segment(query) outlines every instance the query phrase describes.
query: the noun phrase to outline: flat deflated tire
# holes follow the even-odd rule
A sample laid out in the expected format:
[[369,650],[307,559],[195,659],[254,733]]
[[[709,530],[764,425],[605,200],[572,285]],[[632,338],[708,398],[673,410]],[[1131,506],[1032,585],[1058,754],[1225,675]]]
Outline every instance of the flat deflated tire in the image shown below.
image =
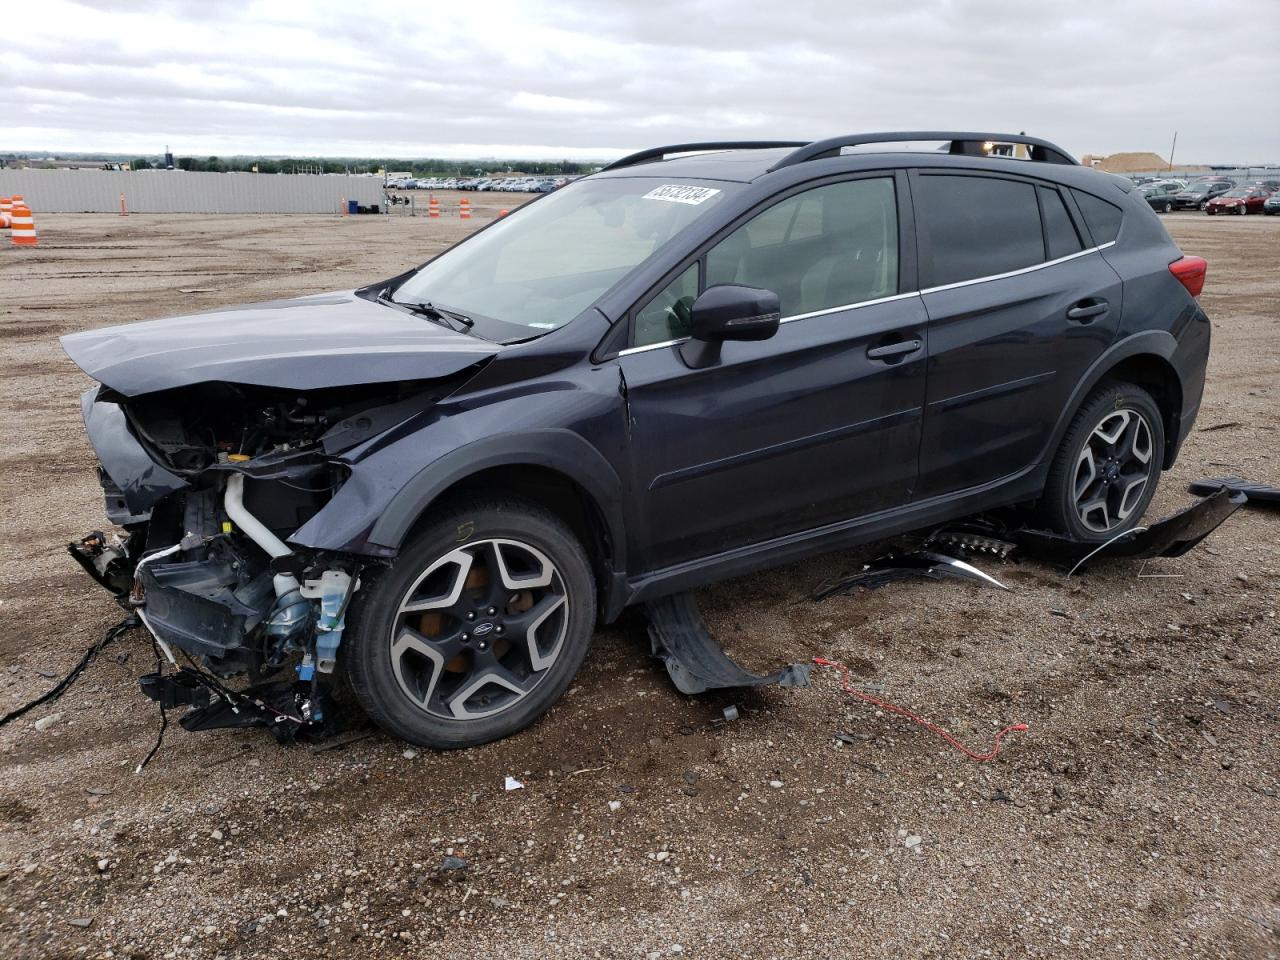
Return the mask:
[[594,582],[585,551],[566,524],[538,504],[519,500],[484,500],[449,508],[431,520],[413,537],[390,568],[377,575],[354,597],[342,653],[353,693],[370,718],[393,735],[422,746],[443,749],[470,747],[505,737],[533,723],[563,694],[586,657],[595,623],[596,605]]
[[1090,394],[1069,425],[1053,461],[1039,506],[1039,520],[1050,528],[1082,542],[1104,542],[1137,526],[1154,496],[1162,468],[1165,440],[1162,413],[1149,392],[1133,384],[1115,382],[1101,385]]

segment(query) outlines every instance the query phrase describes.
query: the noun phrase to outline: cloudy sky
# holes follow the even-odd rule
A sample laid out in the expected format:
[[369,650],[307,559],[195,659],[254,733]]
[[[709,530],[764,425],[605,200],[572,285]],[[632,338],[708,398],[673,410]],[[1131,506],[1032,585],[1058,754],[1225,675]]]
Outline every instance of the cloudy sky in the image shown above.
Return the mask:
[[1189,162],[1280,162],[1276,94],[1280,89],[1280,0],[1218,0],[1200,7],[1142,0],[772,0],[631,0],[427,2],[243,2],[239,0],[19,0],[5,5],[3,53],[0,57],[0,149],[157,153],[168,143],[178,155],[238,154],[602,158],[653,144],[723,138],[813,138],[860,130],[939,128],[1029,132],[1059,142],[1073,154],[1147,150],[1166,155],[1176,127],[1179,160]]

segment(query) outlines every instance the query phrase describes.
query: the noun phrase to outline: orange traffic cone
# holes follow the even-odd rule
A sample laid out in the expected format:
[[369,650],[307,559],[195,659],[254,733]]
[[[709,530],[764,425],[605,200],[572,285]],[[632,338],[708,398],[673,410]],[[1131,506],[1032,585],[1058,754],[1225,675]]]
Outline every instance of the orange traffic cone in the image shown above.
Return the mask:
[[125,195],[123,192],[119,195],[120,216],[124,217],[128,216],[128,213]]
[[432,218],[437,218],[440,216],[439,203],[439,199],[433,195],[429,197],[428,208],[428,216]]
[[32,213],[24,203],[14,205],[12,216],[11,233],[11,243],[15,246],[34,246],[38,244],[38,240]]
[[459,200],[459,219],[467,219],[471,218],[471,212],[468,198],[464,197]]
[[0,229],[5,229],[9,228],[11,224],[12,208],[12,197],[0,197]]

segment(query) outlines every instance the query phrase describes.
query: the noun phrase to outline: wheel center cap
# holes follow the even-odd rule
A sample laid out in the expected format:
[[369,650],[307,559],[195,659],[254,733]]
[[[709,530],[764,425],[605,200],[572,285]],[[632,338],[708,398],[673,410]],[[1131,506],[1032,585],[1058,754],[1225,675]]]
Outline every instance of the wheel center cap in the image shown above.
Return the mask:
[[475,625],[472,631],[473,636],[478,638],[486,636],[494,630],[495,625],[493,622],[485,621]]

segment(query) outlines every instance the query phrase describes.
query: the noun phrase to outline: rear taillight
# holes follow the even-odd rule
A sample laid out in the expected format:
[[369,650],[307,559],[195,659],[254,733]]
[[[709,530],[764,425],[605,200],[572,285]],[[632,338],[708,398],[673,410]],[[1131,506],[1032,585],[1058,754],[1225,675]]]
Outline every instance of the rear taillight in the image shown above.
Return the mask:
[[1203,258],[1191,256],[1185,256],[1169,264],[1170,272],[1184,287],[1192,296],[1198,299],[1203,289],[1207,272],[1207,262]]

